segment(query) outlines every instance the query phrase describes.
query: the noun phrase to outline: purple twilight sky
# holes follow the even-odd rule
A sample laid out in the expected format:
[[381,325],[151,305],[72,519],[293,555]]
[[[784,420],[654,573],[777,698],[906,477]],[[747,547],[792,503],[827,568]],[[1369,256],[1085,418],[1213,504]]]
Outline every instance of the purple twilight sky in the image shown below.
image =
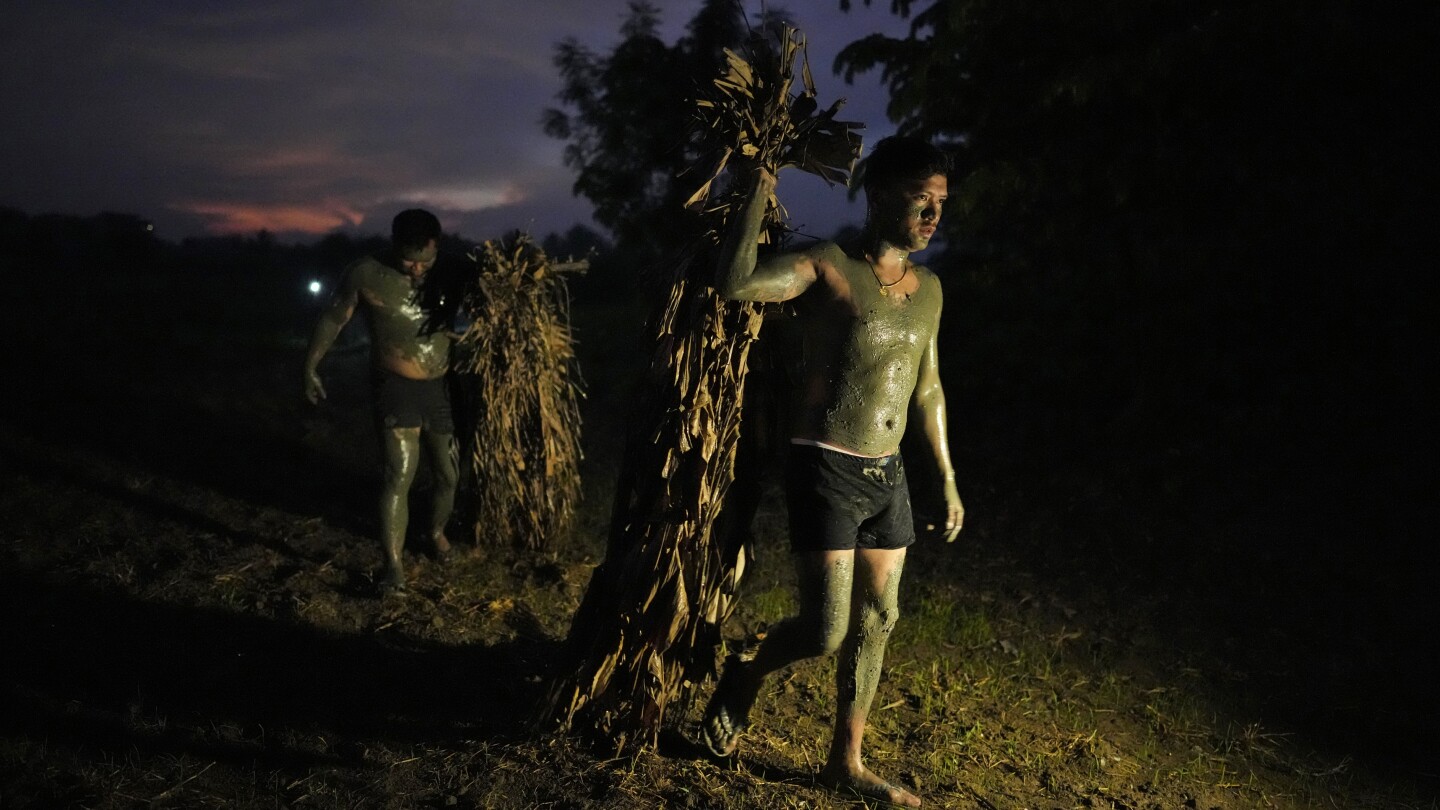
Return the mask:
[[[7,24],[0,32],[0,97],[11,118],[0,132],[0,206],[88,216],[109,209],[152,219],[162,238],[269,230],[286,240],[302,240],[337,229],[383,234],[399,208],[421,205],[439,213],[447,230],[478,240],[518,227],[539,236],[590,220],[588,201],[571,196],[572,172],[560,161],[563,144],[544,135],[539,124],[543,109],[553,106],[560,81],[551,61],[555,43],[572,36],[601,53],[616,43],[627,0],[293,2],[289,0],[93,3],[88,0],[21,0],[7,9]],[[842,118],[866,123],[866,145],[894,131],[884,114],[885,94],[876,73],[861,75],[852,87],[830,72],[837,50],[874,30],[902,36],[909,23],[891,14],[886,0],[841,11],[838,0],[793,1],[787,6],[810,41],[810,60],[823,104],[848,97]],[[864,213],[839,190],[793,171],[782,176],[781,194],[796,226],[826,237],[845,221],[858,223]],[[698,6],[698,0],[661,2],[666,42],[674,42]]]

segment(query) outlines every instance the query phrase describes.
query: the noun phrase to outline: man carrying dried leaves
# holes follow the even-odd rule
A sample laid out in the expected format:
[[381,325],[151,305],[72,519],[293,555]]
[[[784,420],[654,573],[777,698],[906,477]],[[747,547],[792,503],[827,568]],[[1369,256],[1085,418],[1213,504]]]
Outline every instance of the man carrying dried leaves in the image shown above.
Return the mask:
[[848,243],[823,242],[805,250],[757,260],[761,222],[777,178],[756,167],[753,192],[725,239],[720,266],[720,292],[728,298],[752,301],[793,301],[797,316],[799,378],[793,384],[789,411],[794,415],[785,484],[800,591],[800,612],[772,628],[751,660],[730,659],[702,722],[706,743],[717,756],[732,754],[767,675],[799,660],[838,652],[836,728],[820,780],[832,789],[907,806],[919,806],[920,798],[872,773],[862,762],[862,736],[880,675],[887,640],[898,616],[898,589],[907,548],[916,538],[899,446],[912,406],[943,478],[946,541],[958,534],[964,515],[948,450],[945,401],[938,374],[937,335],[942,300],[939,280],[926,268],[911,261],[910,254],[927,247],[936,230],[947,195],[948,156],[928,142],[895,136],[881,141],[865,163],[866,224],[860,238]]
[[451,358],[452,334],[436,326],[431,305],[441,298],[423,287],[437,261],[441,227],[438,219],[428,211],[412,208],[397,215],[392,222],[392,248],[386,255],[367,257],[350,265],[336,294],[319,319],[310,342],[304,366],[304,394],[314,404],[327,396],[316,369],[360,304],[365,307],[370,332],[372,373],[376,398],[376,418],[382,445],[383,478],[380,500],[381,539],[388,566],[381,588],[389,593],[406,590],[402,554],[408,522],[408,494],[418,469],[422,440],[431,462],[434,481],[429,534],[436,554],[442,559],[449,556],[452,548],[444,532],[453,507],[459,472],[454,423],[445,378]]

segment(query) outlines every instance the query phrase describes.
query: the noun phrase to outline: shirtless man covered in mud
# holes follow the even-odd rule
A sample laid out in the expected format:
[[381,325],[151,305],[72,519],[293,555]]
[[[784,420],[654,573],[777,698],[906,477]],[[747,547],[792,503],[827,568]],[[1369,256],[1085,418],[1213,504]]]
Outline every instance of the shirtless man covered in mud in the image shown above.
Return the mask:
[[898,616],[898,589],[907,547],[916,540],[900,445],[912,406],[943,479],[946,539],[952,541],[961,528],[963,511],[948,450],[945,402],[937,366],[937,334],[942,300],[938,278],[908,257],[931,242],[947,195],[948,156],[925,141],[898,137],[882,139],[866,162],[863,181],[868,209],[863,234],[850,243],[823,242],[805,250],[757,260],[757,245],[765,204],[775,188],[775,176],[755,169],[754,189],[724,245],[720,264],[720,293],[732,299],[773,302],[794,300],[800,374],[791,394],[793,421],[785,484],[800,592],[799,614],[773,626],[751,660],[729,659],[701,726],[707,746],[719,757],[732,754],[767,675],[802,659],[838,652],[836,728],[820,779],[830,789],[906,806],[920,806],[920,798],[872,773],[862,762],[862,736],[880,675],[886,643]]
[[344,280],[317,323],[308,348],[304,368],[304,394],[314,404],[327,396],[316,369],[360,304],[364,306],[369,326],[377,421],[382,447],[383,480],[380,498],[381,537],[388,568],[381,587],[388,592],[401,592],[406,586],[402,552],[408,523],[408,494],[418,468],[422,440],[432,464],[434,483],[429,536],[440,559],[450,556],[452,549],[444,531],[452,511],[459,474],[455,429],[445,381],[453,338],[446,330],[427,328],[433,314],[421,303],[422,284],[437,261],[441,225],[429,211],[412,209],[400,212],[392,222],[392,247],[385,255],[363,258],[347,268]]

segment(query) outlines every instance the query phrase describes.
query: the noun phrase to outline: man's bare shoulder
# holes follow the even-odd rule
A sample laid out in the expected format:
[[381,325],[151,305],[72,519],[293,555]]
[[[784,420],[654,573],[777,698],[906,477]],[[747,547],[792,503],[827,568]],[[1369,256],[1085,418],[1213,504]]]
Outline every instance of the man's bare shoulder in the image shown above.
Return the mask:
[[920,310],[932,314],[938,323],[938,319],[943,306],[943,286],[938,275],[924,265],[912,264],[912,270],[918,282],[915,290],[911,295],[911,300]]
[[817,243],[801,251],[815,266],[821,277],[847,278],[861,269],[868,269],[868,265],[860,258],[854,255],[840,244],[832,241],[826,241]]
[[350,263],[345,270],[346,275],[355,276],[376,275],[392,269],[374,255],[366,255]]
[[921,278],[927,281],[933,281],[938,284],[940,280],[938,275],[927,266],[922,264],[912,263],[912,268],[914,273]]
[[377,295],[387,295],[397,289],[395,282],[400,276],[399,271],[385,262],[382,258],[372,255],[367,255],[351,263],[345,270],[345,279],[348,286],[357,291],[365,291]]
[[814,244],[800,251],[815,261],[835,264],[851,260],[847,253],[838,243],[831,241],[822,241]]

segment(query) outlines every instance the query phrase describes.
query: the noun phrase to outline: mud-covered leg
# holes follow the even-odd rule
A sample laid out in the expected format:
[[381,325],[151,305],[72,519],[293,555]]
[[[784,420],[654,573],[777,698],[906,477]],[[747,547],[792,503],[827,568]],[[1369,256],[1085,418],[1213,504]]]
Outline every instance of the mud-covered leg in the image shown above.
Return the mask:
[[419,465],[419,428],[395,428],[382,430],[382,484],[380,502],[381,539],[387,562],[387,573],[384,585],[389,589],[402,590],[406,587],[403,563],[403,549],[409,514],[408,493]]
[[833,789],[903,806],[919,807],[920,799],[907,791],[878,777],[862,763],[862,742],[869,711],[881,676],[886,645],[899,615],[898,594],[906,549],[887,550],[863,549],[856,552],[855,590],[851,629],[837,662],[837,709],[834,735],[827,762],[821,774],[822,782]]
[[753,659],[746,662],[734,657],[729,661],[707,709],[702,728],[707,747],[719,757],[733,753],[740,735],[748,725],[749,714],[767,675],[800,660],[833,653],[840,649],[848,630],[854,567],[854,551],[827,551],[801,554],[795,558],[801,599],[799,613],[778,623],[770,629]]
[[459,479],[459,458],[458,443],[452,433],[425,432],[424,438],[433,474],[433,484],[431,518],[429,536],[432,540],[437,557],[443,560],[451,555],[452,547],[445,534],[445,530],[453,510]]

